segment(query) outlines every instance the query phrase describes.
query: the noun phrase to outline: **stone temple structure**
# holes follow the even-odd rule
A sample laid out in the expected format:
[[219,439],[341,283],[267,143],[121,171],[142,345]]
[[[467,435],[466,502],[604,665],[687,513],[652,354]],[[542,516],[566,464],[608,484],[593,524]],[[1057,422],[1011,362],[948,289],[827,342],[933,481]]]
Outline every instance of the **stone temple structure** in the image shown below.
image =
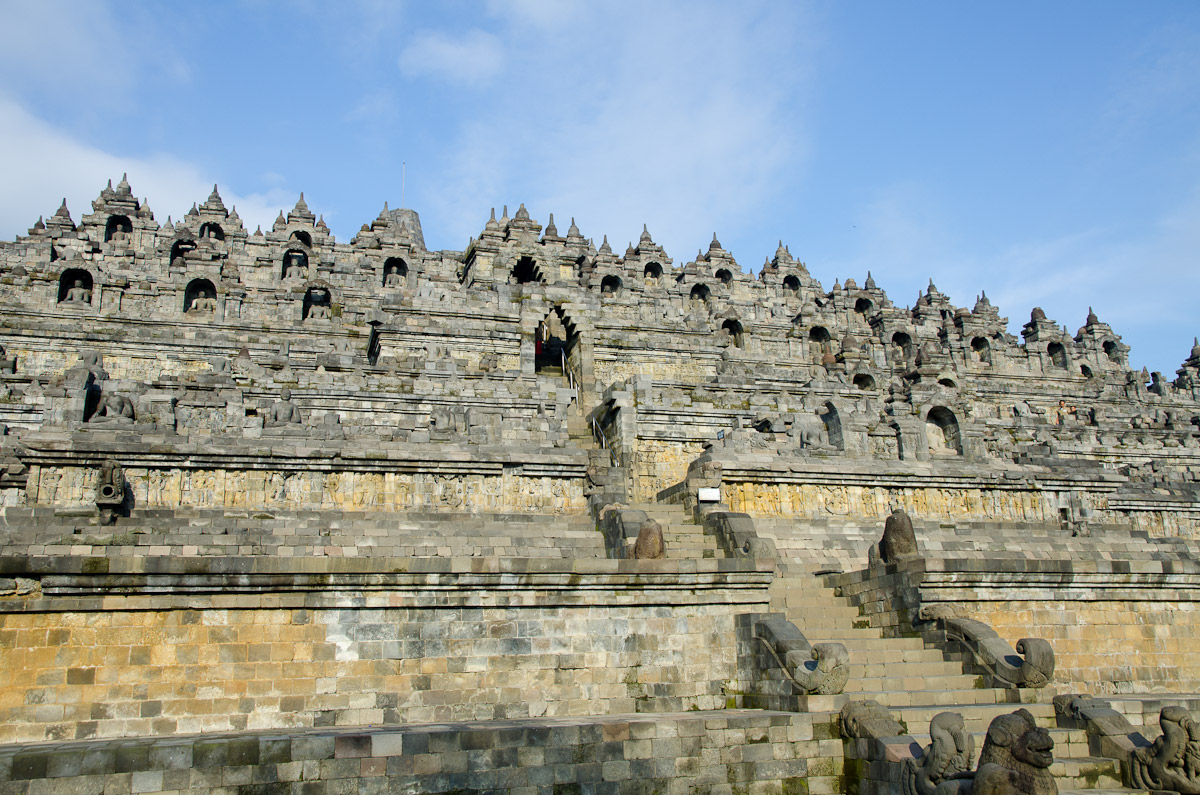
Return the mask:
[[520,209],[489,218],[465,251],[427,250],[416,212],[385,208],[349,242],[338,242],[302,198],[267,230],[248,231],[216,191],[177,221],[160,224],[123,179],[74,218],[65,204],[0,253],[0,793],[765,793],[1200,791],[1200,570],[1200,344],[1173,375],[1136,370],[1119,335],[1093,313],[1074,333],[1034,308],[1018,339],[985,295],[963,309],[930,283],[911,308],[897,306],[870,277],[821,286],[783,244],[754,276],[716,240],[688,261],[675,261],[645,231],[621,253]]

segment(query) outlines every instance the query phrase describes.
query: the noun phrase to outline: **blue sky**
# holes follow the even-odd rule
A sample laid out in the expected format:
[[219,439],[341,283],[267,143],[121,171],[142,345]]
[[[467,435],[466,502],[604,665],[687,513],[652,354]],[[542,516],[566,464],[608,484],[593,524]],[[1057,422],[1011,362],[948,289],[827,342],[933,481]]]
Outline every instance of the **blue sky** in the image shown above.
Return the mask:
[[930,278],[958,305],[971,306],[982,289],[1018,329],[1035,305],[1074,333],[1091,307],[1131,345],[1133,364],[1173,374],[1200,328],[1200,10],[1197,2],[743,2],[582,3],[563,0],[456,2],[12,2],[0,4],[0,235],[9,240],[66,198],[76,220],[107,181],[124,173],[162,221],[205,199],[214,181],[251,228],[293,205],[300,191],[344,242],[388,202],[401,202],[401,163],[407,161],[406,204],[419,210],[429,247],[461,249],[482,227],[492,206],[525,204],[543,224],[551,211],[562,230],[574,215],[583,233],[622,251],[644,224],[680,265],[716,235],[746,270],[757,270],[781,238],[825,285],[870,271],[898,304],[911,304]]

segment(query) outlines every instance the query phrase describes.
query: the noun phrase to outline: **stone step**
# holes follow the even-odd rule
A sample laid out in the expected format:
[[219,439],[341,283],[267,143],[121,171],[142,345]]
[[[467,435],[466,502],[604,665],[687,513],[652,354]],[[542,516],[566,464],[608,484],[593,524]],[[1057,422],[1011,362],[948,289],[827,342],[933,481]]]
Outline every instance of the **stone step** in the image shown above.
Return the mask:
[[1069,757],[1060,757],[1058,745],[1056,740],[1055,760],[1050,769],[1061,791],[1065,788],[1070,789],[1088,789],[1110,791],[1117,789],[1124,789],[1119,761],[1114,759],[1087,756]]
[[[975,691],[952,690],[946,691],[918,691],[910,693],[880,692],[870,694],[864,693],[862,697],[876,700],[888,707],[892,714],[899,717],[911,730],[927,729],[932,718],[939,713],[946,711],[957,712],[963,717],[967,730],[976,733],[984,733],[994,717],[1023,708],[1030,712],[1039,726],[1048,727],[1056,725],[1053,703],[1032,703],[1020,704],[1003,701],[986,701],[988,694],[1005,694],[1003,690],[983,689]],[[890,696],[908,696],[921,703],[903,705],[892,704],[886,701]],[[973,703],[966,700],[972,693],[977,700]]]
[[892,680],[909,679],[913,677],[936,677],[961,679],[966,690],[976,687],[978,677],[963,673],[959,664],[944,661],[939,658],[935,661],[906,661],[882,663],[869,655],[863,655],[861,659],[856,659],[852,652],[850,662],[852,676],[864,679]]
[[[883,677],[865,677],[855,672],[855,666],[851,663],[849,675],[844,692],[848,694],[891,692],[901,690],[911,694],[932,690],[963,691],[974,693],[974,689],[979,682],[979,678],[961,674],[916,676],[912,677],[895,676]],[[915,691],[909,688],[922,688]]]
[[940,651],[926,648],[922,640],[918,638],[883,638],[879,636],[878,631],[870,628],[859,629],[849,628],[831,628],[815,627],[810,632],[805,631],[807,625],[801,620],[793,622],[807,635],[821,636],[822,640],[842,642],[848,649],[875,652],[888,649],[897,649],[909,652],[930,652],[937,655],[937,659],[942,659]]
[[[1079,729],[1069,729],[1052,726],[1043,726],[1049,733],[1054,743],[1054,754],[1056,761],[1077,760],[1081,761],[1089,757],[1087,732]],[[972,761],[972,768],[977,767],[979,755],[982,749],[986,735],[986,731],[971,732],[974,741],[975,755]],[[922,749],[928,746],[931,742],[929,734],[915,734],[910,732],[910,735]],[[1102,758],[1102,761],[1115,761]],[[1070,769],[1065,766],[1061,770]]]

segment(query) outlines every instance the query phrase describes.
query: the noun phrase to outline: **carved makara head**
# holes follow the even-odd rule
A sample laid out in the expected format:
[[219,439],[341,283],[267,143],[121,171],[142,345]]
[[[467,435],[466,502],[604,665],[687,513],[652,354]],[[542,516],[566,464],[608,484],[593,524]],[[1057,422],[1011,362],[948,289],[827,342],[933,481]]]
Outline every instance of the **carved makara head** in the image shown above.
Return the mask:
[[1049,768],[1053,762],[1054,742],[1046,729],[1037,727],[1032,715],[1026,709],[1019,709],[1011,713],[994,718],[989,726],[979,761],[980,768],[987,763],[994,763],[1007,768],[1019,768],[1023,766],[1039,769]]

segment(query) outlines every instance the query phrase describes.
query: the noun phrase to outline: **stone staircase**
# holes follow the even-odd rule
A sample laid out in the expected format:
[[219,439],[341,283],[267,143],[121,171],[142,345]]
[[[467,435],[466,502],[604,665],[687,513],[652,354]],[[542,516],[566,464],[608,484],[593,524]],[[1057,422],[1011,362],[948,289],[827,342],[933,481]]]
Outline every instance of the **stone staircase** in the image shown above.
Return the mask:
[[667,559],[721,559],[727,557],[715,536],[705,533],[704,528],[693,521],[691,514],[678,504],[650,503],[640,503],[629,506],[633,509],[645,511],[649,518],[659,523],[662,527]]
[[[990,522],[965,522],[959,523],[913,522],[920,550],[927,556],[963,558],[986,557],[993,560],[1014,559],[1040,559],[1061,557],[1065,552],[1084,560],[1190,560],[1187,539],[1167,537],[1148,537],[1145,533],[1122,528],[1107,528],[1092,536],[1074,537],[1057,525],[1023,524],[1020,545],[1012,544],[1012,527]],[[754,517],[757,534],[774,542],[782,559],[800,562],[816,572],[854,571],[865,567],[871,545],[879,540],[883,521],[860,522],[834,519],[805,520],[777,517]]]
[[[1137,792],[1123,787],[1119,762],[1090,756],[1087,737],[1083,730],[1057,728],[1051,692],[1030,690],[1017,691],[986,687],[982,676],[964,674],[960,663],[945,659],[941,651],[926,647],[920,638],[887,638],[860,618],[858,610],[821,583],[812,570],[819,567],[784,562],[770,590],[772,611],[784,613],[812,643],[832,641],[843,643],[849,652],[850,670],[845,695],[852,700],[874,700],[887,707],[894,717],[904,722],[917,745],[915,752],[929,743],[928,728],[930,720],[941,711],[960,712],[968,729],[975,737],[977,754],[982,747],[988,725],[994,717],[1022,708],[1028,710],[1042,727],[1048,728],[1055,743],[1053,771],[1061,793],[1103,792]],[[829,713],[829,720],[837,721],[837,714]]]

